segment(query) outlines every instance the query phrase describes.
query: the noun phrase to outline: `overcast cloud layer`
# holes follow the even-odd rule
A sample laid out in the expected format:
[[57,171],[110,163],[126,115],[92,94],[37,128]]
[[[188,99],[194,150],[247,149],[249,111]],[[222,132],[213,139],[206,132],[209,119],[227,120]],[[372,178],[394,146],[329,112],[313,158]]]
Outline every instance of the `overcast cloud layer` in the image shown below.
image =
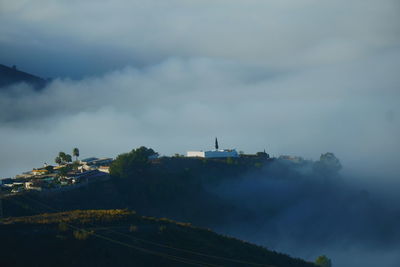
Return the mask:
[[216,135],[224,146],[252,152],[266,148],[272,155],[295,154],[316,159],[321,152],[332,151],[350,168],[368,163],[369,170],[397,173],[400,125],[399,110],[400,25],[398,18],[400,4],[394,0],[377,1],[363,0],[330,2],[313,0],[291,1],[188,1],[174,0],[167,3],[156,1],[39,1],[13,1],[0,2],[0,62],[6,64],[16,64],[25,71],[55,79],[41,94],[34,93],[26,86],[15,86],[0,96],[1,176],[7,176],[52,159],[60,149],[68,151],[75,146],[80,147],[83,155],[114,155],[140,145],[152,146],[162,154],[183,153],[188,149],[208,149]]
[[317,66],[339,62],[345,63],[362,59],[389,49],[398,49],[400,30],[398,17],[400,6],[398,0],[385,0],[381,1],[369,0],[336,1],[302,0],[295,1],[283,0],[264,1],[260,0],[239,1],[235,0],[204,0],[138,1],[119,0],[81,1],[61,0],[57,1],[1,0],[0,5],[0,48],[3,63],[16,64],[45,77],[69,76],[78,77],[106,72],[127,65],[143,65],[154,64],[172,56],[189,58],[194,57],[206,57],[219,58],[268,66],[274,69],[289,68],[302,69],[307,66]]

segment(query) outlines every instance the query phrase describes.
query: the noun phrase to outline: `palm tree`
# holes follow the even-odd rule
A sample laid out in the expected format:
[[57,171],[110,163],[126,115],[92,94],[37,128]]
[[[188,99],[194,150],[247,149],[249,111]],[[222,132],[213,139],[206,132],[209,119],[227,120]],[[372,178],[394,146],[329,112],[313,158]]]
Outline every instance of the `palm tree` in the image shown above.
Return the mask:
[[64,158],[64,161],[68,163],[71,162],[72,162],[72,158],[70,154],[66,154]]
[[66,155],[65,152],[59,152],[58,158],[59,157],[63,163],[64,161],[65,163],[65,159]]
[[73,156],[77,157],[76,158],[76,162],[78,160],[79,154],[79,149],[78,148],[74,148],[73,151]]
[[62,161],[60,157],[58,155],[55,159],[55,164],[56,162],[59,166],[62,162]]

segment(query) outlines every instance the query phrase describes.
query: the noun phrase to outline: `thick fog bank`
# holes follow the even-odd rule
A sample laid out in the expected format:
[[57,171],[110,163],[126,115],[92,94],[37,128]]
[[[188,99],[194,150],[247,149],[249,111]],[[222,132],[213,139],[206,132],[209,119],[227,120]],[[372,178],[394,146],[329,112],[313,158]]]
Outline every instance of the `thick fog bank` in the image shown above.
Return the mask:
[[297,70],[280,71],[234,61],[205,58],[182,59],[173,58],[146,68],[126,68],[100,76],[89,77],[81,80],[56,79],[40,93],[33,92],[27,85],[17,85],[2,91],[0,95],[0,176],[13,176],[19,172],[51,162],[59,151],[69,151],[74,147],[79,147],[83,156],[115,156],[124,151],[143,145],[151,147],[162,154],[184,153],[188,150],[212,148],[214,137],[218,135],[222,148],[235,148],[249,153],[264,150],[275,156],[283,154],[297,155],[316,160],[322,152],[332,151],[340,158],[346,170],[364,171],[377,176],[382,169],[397,174],[400,165],[398,156],[400,127],[399,92],[396,88],[400,82],[396,66],[400,62],[398,53],[394,51],[358,62]]
[[[218,231],[260,244],[278,251],[283,251],[291,255],[313,260],[319,255],[326,254],[333,260],[334,266],[346,267],[363,266],[378,266],[393,267],[397,266],[400,259],[398,252],[400,248],[400,196],[392,194],[388,195],[386,190],[391,187],[399,188],[400,181],[369,181],[365,184],[360,181],[363,177],[351,177],[343,175],[329,176],[313,173],[311,163],[300,166],[295,164],[283,164],[278,162],[266,166],[261,173],[246,176],[238,180],[225,181],[217,186],[208,187],[208,190],[236,205],[244,214],[236,214],[236,219],[229,224],[218,228]],[[382,171],[381,176],[385,177],[386,173]]]

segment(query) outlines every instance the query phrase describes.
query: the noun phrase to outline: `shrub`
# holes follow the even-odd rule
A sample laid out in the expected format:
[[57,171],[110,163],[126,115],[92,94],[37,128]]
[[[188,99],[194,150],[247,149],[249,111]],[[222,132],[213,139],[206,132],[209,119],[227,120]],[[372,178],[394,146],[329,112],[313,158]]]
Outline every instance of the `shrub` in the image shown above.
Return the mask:
[[319,256],[315,261],[315,263],[317,266],[324,267],[330,267],[332,266],[331,261],[327,256],[323,255]]
[[81,229],[83,230],[77,230],[73,232],[74,237],[78,240],[86,240],[92,233],[93,235],[93,231],[88,231]]
[[68,230],[68,225],[64,222],[60,222],[62,223],[59,223],[58,227],[59,231],[64,232]]

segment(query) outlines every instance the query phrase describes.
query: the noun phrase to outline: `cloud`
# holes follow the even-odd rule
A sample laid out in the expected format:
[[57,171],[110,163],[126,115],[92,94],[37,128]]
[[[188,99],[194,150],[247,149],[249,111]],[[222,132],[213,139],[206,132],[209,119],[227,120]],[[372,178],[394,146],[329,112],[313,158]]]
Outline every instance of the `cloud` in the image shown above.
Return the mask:
[[143,1],[75,1],[54,1],[43,0],[40,5],[33,1],[2,1],[0,25],[0,44],[7,62],[25,66],[43,76],[67,76],[80,77],[90,74],[102,73],[129,65],[140,66],[154,64],[172,57],[188,58],[195,57],[204,57],[238,61],[283,69],[325,65],[340,62],[349,62],[398,46],[400,42],[400,27],[397,17],[400,7],[397,0],[388,0],[377,2],[372,0],[340,1],[331,2],[311,0],[294,1],[264,1],[260,0],[242,1],[189,1],[175,0],[164,3],[155,0]]
[[[40,93],[35,93],[26,86],[14,86],[0,95],[0,126],[2,130],[2,143],[6,148],[11,142],[16,146],[21,146],[17,141],[32,136],[37,136],[38,140],[31,144],[25,156],[38,164],[38,157],[32,157],[31,152],[41,150],[41,158],[51,162],[51,156],[61,149],[67,150],[78,145],[87,147],[88,153],[108,154],[112,156],[140,145],[152,146],[163,154],[183,153],[190,149],[206,149],[212,145],[211,139],[219,135],[223,146],[251,152],[261,151],[265,148],[274,155],[293,154],[316,159],[321,152],[334,151],[350,171],[356,165],[359,170],[367,160],[371,168],[384,168],[387,173],[395,173],[398,169],[396,153],[399,147],[398,136],[400,129],[398,102],[399,94],[397,85],[400,81],[395,72],[399,56],[396,51],[388,55],[345,66],[340,64],[323,68],[309,68],[301,71],[279,72],[231,61],[202,58],[185,59],[173,58],[146,68],[126,68],[100,76],[95,76],[79,80],[57,79]],[[9,162],[22,156],[7,153],[7,158],[2,161],[3,175],[12,175]],[[387,121],[387,111],[392,114]]]
[[[400,232],[396,224],[399,217],[400,203],[397,193],[387,197],[386,193],[375,187],[369,189],[362,181],[357,184],[350,181],[356,177],[352,176],[325,177],[311,172],[312,167],[307,165],[294,166],[275,161],[266,165],[263,170],[245,175],[239,178],[226,179],[208,186],[208,190],[217,195],[221,199],[236,207],[236,214],[230,214],[232,219],[225,224],[216,226],[217,231],[265,246],[271,249],[288,253],[293,256],[304,258],[312,261],[321,254],[325,254],[332,258],[334,266],[397,266],[399,258],[398,252],[400,245],[399,240]],[[391,181],[390,185],[398,189],[399,181]],[[374,181],[375,185],[380,182]]]

